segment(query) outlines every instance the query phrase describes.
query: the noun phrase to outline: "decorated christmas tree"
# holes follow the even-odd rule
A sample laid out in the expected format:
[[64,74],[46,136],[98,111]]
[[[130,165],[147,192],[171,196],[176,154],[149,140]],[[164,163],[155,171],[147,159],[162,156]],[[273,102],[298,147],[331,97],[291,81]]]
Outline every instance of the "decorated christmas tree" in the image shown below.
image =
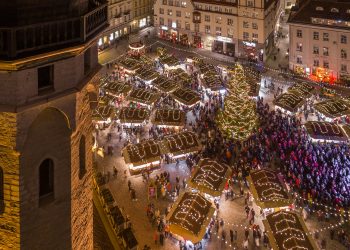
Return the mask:
[[231,79],[228,84],[228,94],[225,99],[224,108],[217,116],[217,124],[221,131],[226,137],[242,141],[248,139],[251,134],[257,127],[258,123],[258,119],[256,111],[256,105],[254,101],[249,97],[249,93],[250,87],[246,79],[242,65],[236,64],[231,72]]

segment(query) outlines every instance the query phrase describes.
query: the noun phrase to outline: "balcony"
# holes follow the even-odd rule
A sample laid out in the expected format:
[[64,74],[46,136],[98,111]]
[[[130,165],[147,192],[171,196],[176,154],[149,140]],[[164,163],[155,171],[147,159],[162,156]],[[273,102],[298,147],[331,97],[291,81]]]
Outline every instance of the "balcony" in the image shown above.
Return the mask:
[[0,59],[9,60],[33,55],[34,54],[41,53],[76,45],[84,43],[90,40],[98,33],[108,26],[107,3],[101,0],[99,1],[94,1],[95,7],[84,15],[77,17],[29,25],[9,28],[7,27],[0,27]]

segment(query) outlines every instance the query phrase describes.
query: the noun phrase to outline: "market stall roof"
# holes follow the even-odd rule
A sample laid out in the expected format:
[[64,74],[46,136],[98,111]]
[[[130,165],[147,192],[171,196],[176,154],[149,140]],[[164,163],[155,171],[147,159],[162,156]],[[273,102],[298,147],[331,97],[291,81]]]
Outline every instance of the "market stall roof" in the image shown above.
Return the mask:
[[332,100],[327,100],[322,102],[316,103],[314,106],[316,111],[317,111],[322,114],[328,118],[330,118],[334,119],[345,115],[349,115],[350,113],[349,105],[344,101],[340,99],[330,99]]
[[138,243],[131,228],[127,228],[125,229],[119,233],[119,237],[121,237],[123,241],[126,250],[127,249],[137,249]]
[[263,220],[263,223],[267,232],[272,249],[291,249],[310,250],[314,250],[318,249],[318,248],[312,238],[310,233],[309,233],[305,224],[301,217],[297,214],[293,212],[289,212],[281,210],[281,211],[270,214],[266,216],[266,220]]
[[210,159],[209,158],[205,158],[200,160],[195,171],[188,182],[189,187],[199,190],[200,192],[208,194],[214,197],[222,196],[221,195],[226,183],[230,176],[232,172],[229,166]]
[[121,123],[141,123],[148,119],[149,117],[149,113],[148,109],[144,108],[139,108],[123,107],[120,111],[118,117]]
[[178,89],[171,93],[171,97],[173,98],[180,103],[187,106],[192,106],[198,103],[201,99],[200,95],[196,92],[190,89],[186,88],[178,88]]
[[262,170],[251,171],[247,179],[249,181],[251,190],[254,198],[258,206],[262,208],[275,208],[289,206],[293,201],[289,195],[286,187],[276,171],[265,169],[260,169]]
[[154,116],[152,120],[152,123],[155,125],[176,126],[184,126],[185,124],[185,116],[186,116],[185,112],[177,109],[157,109]]
[[134,71],[141,67],[141,64],[137,60],[130,57],[125,57],[127,56],[123,57],[119,60],[119,64],[124,68],[131,71]]
[[201,81],[204,86],[206,89],[210,89],[212,91],[216,91],[223,90],[224,88],[223,83],[220,76],[215,72],[215,73],[205,73],[202,78]]
[[189,240],[193,243],[196,243],[202,240],[206,232],[206,230],[215,211],[215,209],[210,201],[209,201],[200,194],[196,193],[185,192],[181,195],[174,204],[170,212],[167,216],[167,220],[169,224],[169,229],[171,233],[182,237],[187,240]]
[[108,105],[112,102],[114,102],[115,98],[115,97],[109,95],[105,95],[101,97],[98,100],[98,104],[101,105]]
[[132,85],[126,82],[118,81],[116,82],[108,82],[103,88],[106,92],[107,94],[116,95],[121,95],[119,94],[127,95],[132,89]]
[[214,65],[205,63],[201,63],[197,65],[199,66],[198,67],[202,75],[203,74],[211,73],[213,74],[217,74],[217,71]]
[[176,66],[180,64],[178,59],[174,56],[169,54],[163,53],[165,54],[160,55],[159,60],[161,63],[165,65],[165,64],[169,66],[170,67]]
[[93,110],[92,115],[92,120],[99,121],[105,121],[109,118],[111,119],[115,117],[115,109],[113,106],[107,105],[102,105],[100,104],[97,108]]
[[315,140],[338,141],[346,141],[348,138],[347,134],[344,131],[342,127],[336,124],[328,122],[309,121],[303,125],[305,126],[305,127],[310,137]]
[[135,75],[140,78],[146,81],[148,81],[156,79],[159,75],[159,73],[151,66],[145,66],[140,68],[135,71]]
[[152,105],[159,99],[160,95],[151,90],[147,90],[139,88],[135,89],[133,89],[127,98],[129,101],[133,101],[141,103],[147,105]]
[[291,91],[292,91],[305,98],[310,98],[312,96],[316,89],[315,87],[305,82],[299,82],[288,88],[288,92]]
[[169,75],[172,78],[177,81],[182,82],[186,82],[184,83],[190,82],[192,81],[192,77],[188,74],[181,68],[176,68],[178,69],[170,70]]
[[128,145],[122,150],[125,163],[129,164],[129,163],[134,165],[132,166],[138,166],[154,162],[160,160],[160,157],[163,153],[160,148],[159,143],[158,141],[151,140],[147,140],[136,144],[132,144]]
[[155,88],[163,92],[168,93],[172,92],[173,91],[179,87],[177,83],[174,81],[162,75],[160,75],[154,80],[152,84],[153,84]]
[[289,91],[287,92],[282,94],[275,99],[273,103],[277,106],[282,108],[290,112],[295,113],[305,102],[306,101],[305,98],[298,93],[293,91]]
[[172,154],[175,156],[193,152],[198,151],[201,149],[201,143],[200,143],[196,134],[192,132],[187,131],[182,133],[174,134],[165,137],[162,141],[162,147],[164,152]]

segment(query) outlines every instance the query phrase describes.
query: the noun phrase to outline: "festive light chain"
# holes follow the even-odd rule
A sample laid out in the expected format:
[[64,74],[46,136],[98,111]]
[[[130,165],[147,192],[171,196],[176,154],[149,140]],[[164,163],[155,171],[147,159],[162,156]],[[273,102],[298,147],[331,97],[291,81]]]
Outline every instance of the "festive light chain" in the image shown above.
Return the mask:
[[[145,157],[147,153],[145,148],[149,148],[150,152],[152,156],[156,156],[160,155],[159,147],[157,143],[153,141],[145,141],[147,142],[138,143],[140,144],[130,145],[128,146],[127,151],[129,152],[130,156],[136,154],[141,161],[145,161],[146,159]],[[155,151],[154,149],[152,150],[153,147],[155,147]]]
[[194,133],[188,132],[182,132],[184,133],[172,135],[165,138],[166,141],[170,148],[178,149],[181,150],[198,145],[198,141]]
[[185,89],[179,88],[173,92],[173,95],[181,100],[183,100],[187,102],[192,102],[199,98],[198,94],[195,92],[189,89]]
[[156,110],[155,117],[156,115],[156,119],[163,121],[161,122],[168,121],[180,121],[183,113],[181,110],[169,110],[159,109],[161,110]]
[[338,100],[329,100],[325,102],[316,103],[315,106],[321,113],[328,114],[326,113],[330,114],[335,115],[343,112],[349,110],[349,107],[340,101]]
[[199,166],[199,170],[198,170],[197,174],[191,181],[207,187],[213,190],[219,190],[217,189],[219,188],[214,186],[215,183],[220,183],[220,185],[222,181],[226,181],[226,180],[225,176],[228,169],[222,165],[216,162],[217,161],[206,160],[204,164]]
[[[127,108],[123,108],[121,111],[121,115],[120,115],[123,119],[124,120],[132,119],[145,120],[148,115],[148,111],[145,109]],[[135,114],[136,112],[136,116]]]
[[274,172],[265,170],[259,170],[254,174],[263,173],[264,175],[256,180],[254,184],[258,187],[263,187],[268,186],[268,188],[263,190],[261,194],[266,199],[273,199],[273,200],[285,197],[282,186],[277,184],[276,182],[278,181],[277,177]]
[[[310,122],[314,132],[316,132],[314,133],[320,132],[324,135],[331,134],[336,135],[340,135],[344,134],[340,131],[340,127],[336,125],[329,123],[325,123],[310,121],[312,122]],[[328,128],[331,128],[332,131],[330,132]]]

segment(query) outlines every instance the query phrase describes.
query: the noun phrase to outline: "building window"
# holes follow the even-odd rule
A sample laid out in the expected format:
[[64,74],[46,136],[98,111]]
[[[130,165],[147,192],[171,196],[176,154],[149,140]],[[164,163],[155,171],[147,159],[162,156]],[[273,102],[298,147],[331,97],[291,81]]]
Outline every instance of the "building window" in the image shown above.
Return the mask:
[[168,0],[168,4],[169,6],[173,6],[173,0]]
[[323,47],[323,55],[325,56],[329,56],[329,51],[328,47]]
[[333,8],[332,7],[331,12],[335,13],[339,13],[339,9],[335,8]]
[[329,41],[329,33],[323,33],[323,41]]
[[252,0],[248,0],[247,3],[248,8],[249,7],[253,7],[254,5],[254,4]]
[[216,27],[216,35],[221,36],[221,27]]
[[190,18],[190,13],[189,12],[185,12],[185,18]]
[[176,7],[180,7],[180,2],[179,1],[175,1],[175,5]]
[[186,30],[190,30],[190,23],[189,22],[185,22],[185,28]]
[[181,27],[181,22],[182,21],[178,20],[176,22],[176,26],[179,30]]
[[341,72],[347,72],[347,65],[343,64],[341,64]]
[[186,1],[182,1],[181,3],[181,7],[185,8],[187,6],[187,2]]
[[233,29],[232,28],[228,28],[227,31],[227,37],[232,38],[233,38]]
[[313,64],[315,67],[319,67],[319,60],[315,59]]
[[39,93],[41,90],[45,90],[50,89],[54,87],[54,65],[51,65],[47,66],[41,67],[37,69],[38,77],[38,87]]
[[205,32],[206,34],[210,34],[210,26],[209,25],[205,25]]
[[249,28],[249,22],[247,21],[243,21],[243,28]]
[[297,36],[298,38],[302,38],[302,30],[297,30]]
[[205,15],[204,19],[205,19],[206,22],[210,22],[210,15]]
[[313,49],[313,54],[317,54],[318,56],[319,52],[319,47],[318,46],[314,46]]
[[79,177],[80,179],[85,175],[86,171],[86,146],[85,137],[83,134],[80,139],[79,148]]
[[257,23],[252,23],[252,28],[257,30],[258,28],[258,27]]
[[258,34],[254,33],[252,35],[253,40],[258,40]]
[[164,14],[164,9],[162,8],[160,8],[159,11],[160,14]]
[[171,16],[172,16],[172,9],[168,9],[168,15]]
[[302,52],[303,48],[302,43],[297,43],[296,50],[300,52]]
[[45,199],[49,197],[53,198],[54,190],[54,164],[52,160],[50,159],[45,159],[41,164],[39,168],[39,197],[40,203]]
[[159,19],[159,23],[160,25],[164,25],[164,18],[160,17]]
[[319,32],[313,32],[313,39],[315,40],[319,40]]
[[229,26],[233,26],[233,19],[228,18],[227,21],[227,25]]
[[347,44],[347,36],[345,35],[341,35],[341,43],[343,44]]
[[196,23],[194,25],[194,30],[195,32],[199,32],[199,25],[200,24]]
[[172,27],[172,19],[168,19],[168,25],[166,26],[171,27]]
[[325,61],[324,60],[323,66],[324,68],[329,69],[329,62]]
[[162,0],[162,4],[165,5],[167,5],[167,0]]
[[302,64],[302,57],[301,56],[297,56],[297,62],[298,64]]
[[247,32],[243,32],[243,40],[249,40],[249,33]]
[[345,49],[341,49],[341,58],[343,59],[347,59],[347,53]]
[[176,11],[176,17],[181,17],[181,11]]
[[319,6],[317,6],[316,9],[316,11],[323,11],[325,9],[323,7]]
[[220,17],[216,17],[215,20],[216,24],[221,24],[222,20],[222,18]]

